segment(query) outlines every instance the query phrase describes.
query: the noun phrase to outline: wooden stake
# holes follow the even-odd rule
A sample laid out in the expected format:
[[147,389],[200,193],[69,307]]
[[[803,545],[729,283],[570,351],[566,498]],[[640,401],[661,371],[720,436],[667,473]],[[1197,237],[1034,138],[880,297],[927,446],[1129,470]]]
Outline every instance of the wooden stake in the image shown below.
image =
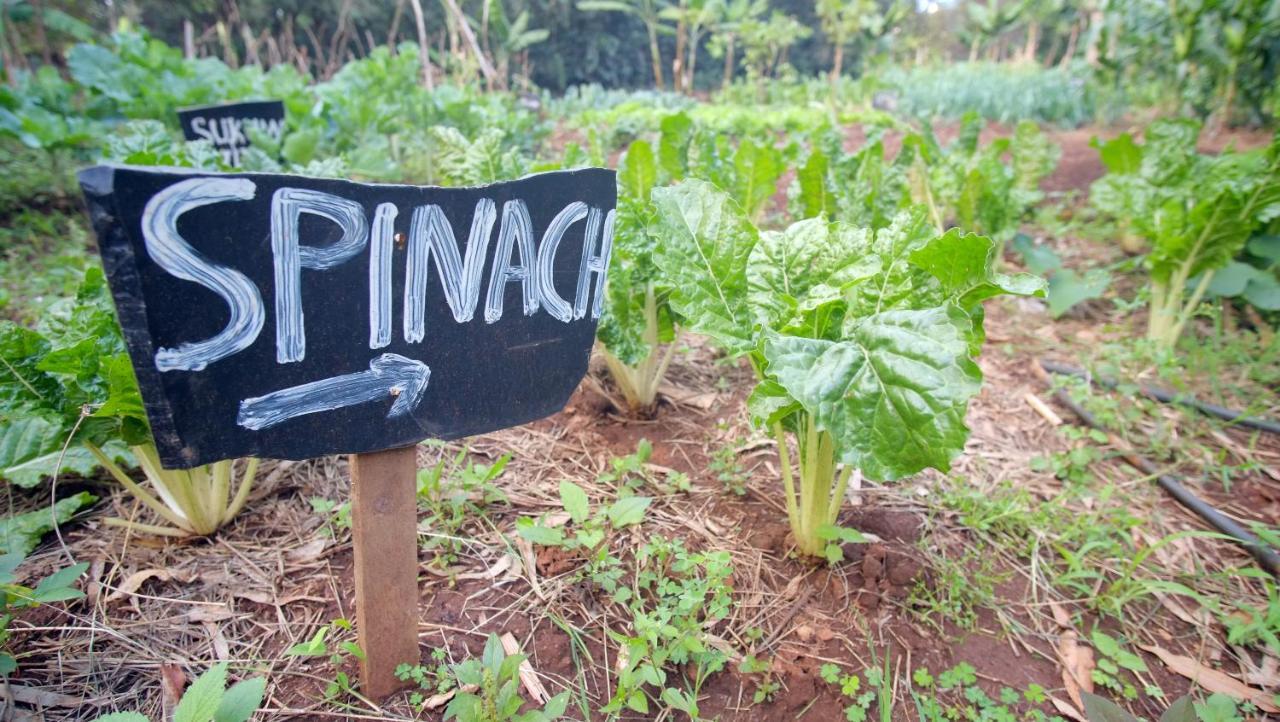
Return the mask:
[[420,658],[417,634],[418,607],[416,514],[416,446],[371,453],[351,455],[351,518],[354,553],[356,614],[359,643],[366,656],[361,663],[361,689],[369,698],[380,699],[411,684],[397,679],[394,671],[400,663],[418,664]]

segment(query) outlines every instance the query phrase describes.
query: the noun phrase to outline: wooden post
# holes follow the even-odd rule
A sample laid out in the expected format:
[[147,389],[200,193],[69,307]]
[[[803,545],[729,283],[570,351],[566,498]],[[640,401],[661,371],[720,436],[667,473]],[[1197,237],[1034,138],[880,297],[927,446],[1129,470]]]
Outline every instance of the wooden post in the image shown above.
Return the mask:
[[397,679],[394,673],[400,663],[417,664],[420,660],[417,633],[418,606],[416,514],[416,445],[378,452],[351,455],[351,516],[354,557],[356,614],[359,645],[366,655],[361,664],[361,689],[369,698],[380,699],[411,684]]

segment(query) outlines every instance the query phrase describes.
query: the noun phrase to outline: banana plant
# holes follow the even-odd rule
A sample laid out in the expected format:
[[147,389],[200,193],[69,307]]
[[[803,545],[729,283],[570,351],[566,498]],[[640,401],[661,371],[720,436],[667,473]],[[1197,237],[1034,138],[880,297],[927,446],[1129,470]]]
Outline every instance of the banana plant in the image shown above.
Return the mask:
[[947,470],[966,440],[965,412],[983,377],[973,358],[983,343],[981,301],[1000,294],[1044,295],[1043,281],[1025,274],[1011,276],[994,272],[996,246],[989,238],[957,230],[937,231],[922,208],[905,210],[878,232],[815,218],[798,222],[781,231],[760,231],[731,196],[701,180],[652,190],[660,239],[653,258],[670,283],[670,305],[688,330],[709,336],[731,355],[748,357],[758,379],[747,405],[753,421],[774,436],[780,459],[784,501],[798,551],[811,556],[833,555],[842,532],[835,526],[849,480],[856,471],[873,480],[890,481],[930,467]]

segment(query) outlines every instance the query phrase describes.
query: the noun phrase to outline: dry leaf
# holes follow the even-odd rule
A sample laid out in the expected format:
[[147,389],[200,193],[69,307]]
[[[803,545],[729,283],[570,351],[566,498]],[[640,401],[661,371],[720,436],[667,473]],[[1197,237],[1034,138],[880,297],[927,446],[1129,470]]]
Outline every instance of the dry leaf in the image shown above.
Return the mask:
[[169,712],[175,708],[181,698],[186,685],[186,675],[177,663],[162,663],[159,668],[161,679],[163,709]]
[[1079,692],[1093,693],[1092,671],[1094,667],[1093,648],[1079,643],[1077,632],[1073,630],[1066,630],[1060,636],[1058,651],[1062,666],[1062,677],[1065,689],[1078,710],[1084,708]]
[[110,602],[134,595],[147,580],[154,578],[160,581],[171,581],[175,576],[168,570],[157,568],[150,568],[138,571],[130,575],[106,597],[105,601]]
[[478,689],[478,685],[464,685],[464,686],[434,695],[426,700],[423,704],[424,709],[435,709],[447,703],[459,692],[473,693]]
[[210,636],[211,642],[217,659],[224,661],[231,659],[229,645],[219,626],[213,622],[207,621],[202,624]]
[[1061,629],[1068,630],[1073,627],[1071,615],[1064,607],[1056,602],[1050,601],[1049,604],[1053,617],[1056,623]]
[[1219,692],[1238,699],[1250,701],[1261,710],[1271,713],[1280,712],[1280,708],[1272,700],[1271,695],[1261,690],[1249,686],[1237,679],[1221,671],[1206,667],[1190,657],[1179,655],[1157,646],[1138,645],[1143,649],[1160,658],[1169,669],[1187,678],[1210,692]]
[[462,580],[469,579],[495,579],[511,568],[512,560],[510,556],[504,554],[490,567],[487,570],[479,572],[470,572],[456,575],[456,579]]
[[322,555],[328,543],[327,539],[321,537],[317,537],[300,547],[290,550],[286,555],[287,560],[294,563],[303,563],[315,560]]
[[697,391],[678,386],[664,381],[658,388],[658,393],[675,403],[692,407],[705,411],[712,408],[718,395],[716,392],[709,392]]
[[84,704],[84,699],[34,687],[28,687],[17,685],[8,685],[8,691],[16,701],[33,706],[46,707],[78,708]]
[[1085,716],[1069,703],[1058,698],[1050,696],[1049,698],[1058,712],[1079,722],[1089,722]]

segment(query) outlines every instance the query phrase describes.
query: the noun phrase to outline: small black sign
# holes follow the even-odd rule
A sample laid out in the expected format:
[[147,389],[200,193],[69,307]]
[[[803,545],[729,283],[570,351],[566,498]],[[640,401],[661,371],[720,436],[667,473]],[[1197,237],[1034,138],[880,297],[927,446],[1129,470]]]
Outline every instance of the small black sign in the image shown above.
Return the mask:
[[193,107],[178,110],[179,121],[186,140],[208,140],[222,153],[224,161],[230,166],[239,167],[241,153],[251,144],[246,128],[254,127],[277,141],[281,139],[284,127],[284,106],[280,100],[267,100]]
[[180,469],[240,455],[300,459],[326,454],[367,452],[402,446],[430,437],[451,439],[527,423],[560,410],[585,373],[599,315],[612,241],[616,195],[614,171],[602,169],[550,172],[484,187],[448,188],[369,184],[277,174],[217,173],[105,165],[86,169],[79,176],[162,463]]

